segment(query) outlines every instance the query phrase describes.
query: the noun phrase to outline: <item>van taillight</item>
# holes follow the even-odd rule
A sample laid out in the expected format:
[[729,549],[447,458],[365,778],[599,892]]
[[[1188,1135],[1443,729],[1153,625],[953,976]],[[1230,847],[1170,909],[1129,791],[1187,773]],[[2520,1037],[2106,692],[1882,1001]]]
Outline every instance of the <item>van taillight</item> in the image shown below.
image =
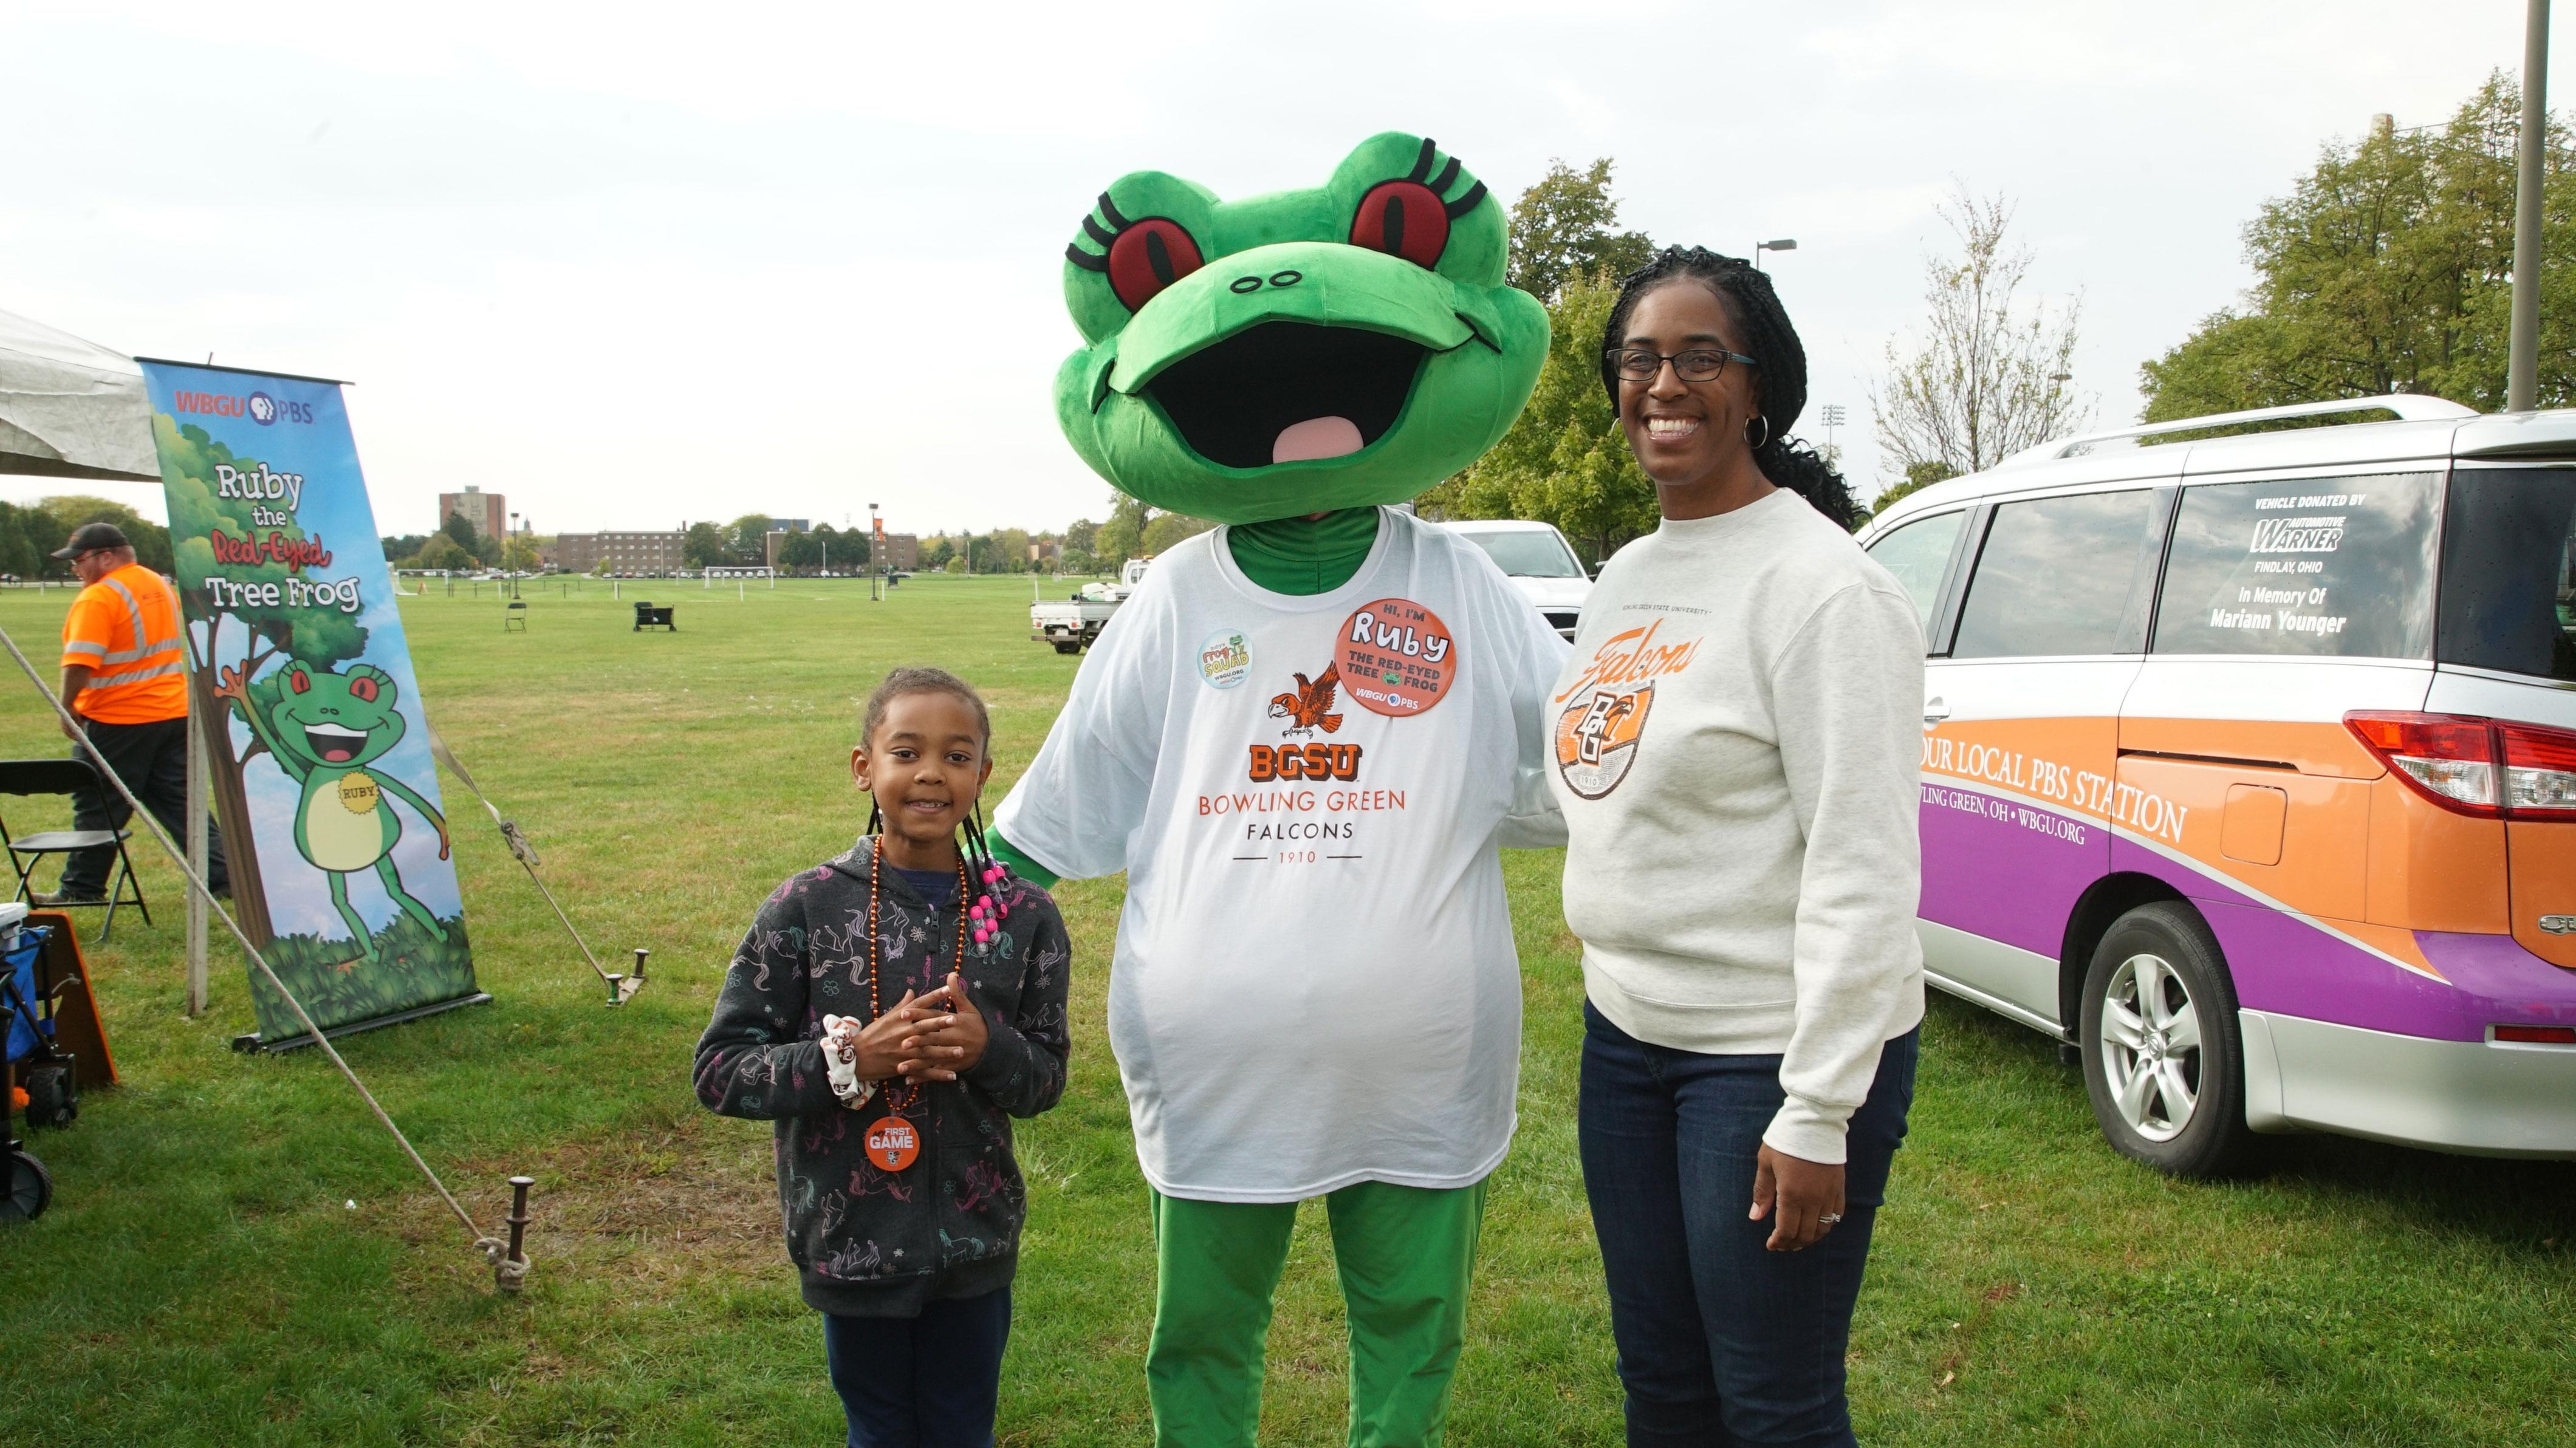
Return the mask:
[[2576,731],[2478,717],[2406,712],[2356,712],[2345,715],[2346,725],[2371,753],[2427,798],[2454,811],[2486,818],[2576,821]]

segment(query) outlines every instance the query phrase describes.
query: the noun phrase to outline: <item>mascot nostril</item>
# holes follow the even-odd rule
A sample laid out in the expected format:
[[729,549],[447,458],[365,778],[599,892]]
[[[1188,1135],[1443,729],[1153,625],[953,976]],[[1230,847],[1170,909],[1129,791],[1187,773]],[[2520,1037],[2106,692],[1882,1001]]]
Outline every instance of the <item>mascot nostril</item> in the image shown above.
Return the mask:
[[1038,880],[1130,872],[1110,988],[1109,1026],[1154,1202],[1161,1304],[1146,1371],[1157,1422],[1195,1424],[1208,1442],[1253,1440],[1263,1327],[1297,1201],[1325,1196],[1352,1281],[1406,1261],[1401,1321],[1364,1301],[1351,1304],[1352,1357],[1386,1368],[1355,1382],[1352,1415],[1392,1442],[1440,1441],[1487,1177],[1509,1149],[1517,1076],[1520,994],[1498,848],[1564,842],[1545,776],[1552,746],[1543,708],[1567,646],[1478,548],[1398,506],[1472,463],[1505,434],[1531,393],[1549,342],[1545,309],[1506,283],[1503,207],[1432,140],[1390,132],[1363,141],[1318,188],[1231,201],[1165,172],[1131,172],[1104,191],[1064,255],[1065,298],[1084,343],[1059,369],[1056,407],[1067,441],[1098,474],[1145,504],[1226,524],[1164,552],[1098,638],[1036,759],[996,813],[995,854]]

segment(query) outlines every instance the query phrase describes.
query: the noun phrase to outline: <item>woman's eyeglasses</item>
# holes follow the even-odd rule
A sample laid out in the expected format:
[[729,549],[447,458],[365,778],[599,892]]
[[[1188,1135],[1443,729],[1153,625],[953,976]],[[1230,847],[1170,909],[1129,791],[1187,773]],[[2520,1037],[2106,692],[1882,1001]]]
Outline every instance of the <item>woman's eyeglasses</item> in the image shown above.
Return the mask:
[[1755,358],[1730,351],[1711,349],[1692,349],[1673,354],[1660,354],[1643,348],[1610,348],[1603,354],[1619,378],[1646,383],[1655,379],[1666,361],[1671,361],[1679,379],[1690,382],[1708,382],[1719,378],[1730,361],[1750,367],[1760,365]]

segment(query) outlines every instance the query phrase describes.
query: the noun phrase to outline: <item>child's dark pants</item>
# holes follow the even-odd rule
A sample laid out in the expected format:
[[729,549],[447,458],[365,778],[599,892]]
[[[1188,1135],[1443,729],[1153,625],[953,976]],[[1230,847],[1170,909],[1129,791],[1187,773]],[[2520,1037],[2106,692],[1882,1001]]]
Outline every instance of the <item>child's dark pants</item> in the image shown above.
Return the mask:
[[831,1381],[846,1407],[850,1448],[992,1448],[1001,1367],[1012,1317],[1008,1287],[976,1297],[931,1301],[916,1319],[823,1316]]

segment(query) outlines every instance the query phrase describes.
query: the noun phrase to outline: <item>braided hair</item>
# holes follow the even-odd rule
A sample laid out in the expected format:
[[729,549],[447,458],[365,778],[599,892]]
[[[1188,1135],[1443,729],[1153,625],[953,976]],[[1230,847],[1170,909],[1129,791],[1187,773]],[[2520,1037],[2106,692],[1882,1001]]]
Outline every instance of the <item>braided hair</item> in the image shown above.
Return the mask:
[[1833,522],[1848,530],[1862,515],[1841,475],[1807,444],[1788,435],[1807,399],[1807,364],[1803,347],[1776,295],[1769,276],[1742,259],[1720,255],[1700,247],[1667,247],[1645,265],[1623,277],[1605,329],[1600,376],[1615,411],[1618,405],[1618,379],[1607,352],[1619,345],[1634,305],[1645,292],[1666,281],[1687,277],[1708,287],[1726,308],[1748,354],[1756,359],[1765,441],[1754,452],[1755,463],[1770,482],[1796,492]]

